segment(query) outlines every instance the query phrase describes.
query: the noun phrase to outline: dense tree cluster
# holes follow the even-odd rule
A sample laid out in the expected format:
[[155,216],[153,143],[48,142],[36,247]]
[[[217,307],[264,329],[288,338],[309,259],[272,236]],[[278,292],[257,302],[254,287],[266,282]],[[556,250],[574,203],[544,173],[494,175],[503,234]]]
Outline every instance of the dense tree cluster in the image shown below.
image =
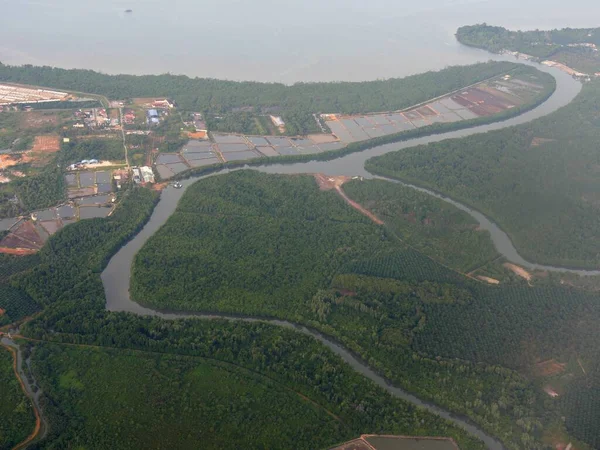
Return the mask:
[[498,257],[498,254],[487,232],[478,230],[476,221],[466,213],[441,200],[411,188],[383,181],[375,180],[366,182],[354,181],[344,184],[344,191],[352,198],[374,213],[381,219],[405,242],[416,249],[449,266],[467,273]]
[[68,164],[78,162],[85,159],[95,159],[107,161],[124,160],[124,149],[122,139],[81,139],[73,138],[68,142],[62,144],[61,152],[59,154],[59,163],[64,166]]
[[15,189],[18,198],[25,209],[30,211],[49,207],[58,204],[66,198],[66,184],[61,167],[54,165],[49,165],[43,169],[40,173],[22,178],[14,181]]
[[568,28],[545,31],[541,30],[523,31],[519,30],[513,31],[497,26],[491,26],[484,23],[475,25],[461,27],[457,30],[456,37],[463,44],[496,52],[504,50],[516,51],[541,58],[557,60],[586,73],[593,73],[600,70],[600,57],[595,49],[576,44],[588,44],[600,45],[600,28]]
[[[45,448],[59,448],[66,443],[77,443],[88,448],[139,448],[169,446],[180,448],[197,448],[200,441],[203,448],[325,448],[368,431],[415,435],[424,434],[453,436],[464,449],[482,449],[482,444],[432,415],[386,394],[348,367],[314,340],[299,334],[273,326],[241,324],[217,321],[193,321],[171,324],[160,320],[134,319],[118,315],[105,315],[121,332],[114,335],[118,346],[142,346],[154,353],[117,349],[108,350],[48,345],[35,348],[35,369],[45,393],[45,408],[55,426]],[[134,341],[127,343],[122,332],[131,335],[134,325],[139,330],[133,334]],[[88,323],[87,332],[99,324],[97,319]],[[82,338],[95,339],[92,335],[83,334]]]

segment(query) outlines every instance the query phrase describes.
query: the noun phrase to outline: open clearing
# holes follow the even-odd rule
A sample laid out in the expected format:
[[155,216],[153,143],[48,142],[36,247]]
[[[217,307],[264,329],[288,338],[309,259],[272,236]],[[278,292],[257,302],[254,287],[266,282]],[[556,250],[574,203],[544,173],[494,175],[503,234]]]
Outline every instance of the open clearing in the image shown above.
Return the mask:
[[322,174],[313,174],[314,177],[318,185],[321,190],[330,190],[335,189],[340,196],[351,206],[369,218],[375,223],[383,226],[384,222],[371,212],[355,201],[349,198],[341,188],[344,183],[352,178],[345,176],[329,176]]
[[549,359],[551,360],[542,361],[536,364],[533,369],[534,374],[538,377],[546,377],[555,375],[564,372],[566,368],[566,363],[560,363],[554,359]]
[[483,281],[487,282],[487,283],[496,285],[500,284],[500,281],[496,279],[490,277],[479,275],[476,278]]
[[529,281],[533,278],[531,274],[521,267],[511,263],[504,263],[503,266],[508,269],[512,271],[512,272],[528,281]]
[[56,152],[60,150],[60,143],[59,136],[53,135],[42,135],[40,136],[36,136],[31,150],[34,152]]
[[545,138],[539,137],[534,137],[531,142],[530,147],[536,147],[544,144],[545,143],[557,141],[554,139]]
[[33,129],[40,128],[48,126],[57,126],[60,121],[58,114],[54,112],[44,111],[31,111],[27,112],[21,113],[20,128],[25,129]]
[[32,161],[31,157],[25,154],[2,154],[0,157],[0,170],[4,169],[20,164],[27,163]]
[[0,104],[7,104],[32,103],[56,101],[66,100],[71,97],[68,93],[43,89],[4,84],[0,84]]

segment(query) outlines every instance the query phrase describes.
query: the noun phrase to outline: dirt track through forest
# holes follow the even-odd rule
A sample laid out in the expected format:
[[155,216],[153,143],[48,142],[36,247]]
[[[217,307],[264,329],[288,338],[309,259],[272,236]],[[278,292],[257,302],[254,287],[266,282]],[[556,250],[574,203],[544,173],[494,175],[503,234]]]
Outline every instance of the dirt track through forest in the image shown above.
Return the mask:
[[19,382],[22,390],[25,395],[29,400],[34,410],[35,418],[35,427],[31,434],[22,442],[16,445],[12,450],[20,450],[26,448],[32,441],[38,437],[41,429],[41,415],[35,402],[30,396],[22,378],[19,373],[17,365],[18,357],[16,349],[8,345],[2,344],[2,346],[8,350],[13,357],[13,369],[15,376]]

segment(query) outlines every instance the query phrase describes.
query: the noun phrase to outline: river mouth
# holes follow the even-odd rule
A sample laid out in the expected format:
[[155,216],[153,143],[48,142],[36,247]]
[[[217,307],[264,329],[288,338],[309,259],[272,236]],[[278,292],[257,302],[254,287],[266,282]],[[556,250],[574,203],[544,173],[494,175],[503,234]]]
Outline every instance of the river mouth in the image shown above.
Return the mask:
[[[483,441],[488,448],[495,450],[505,449],[502,444],[468,421],[454,416],[448,412],[388,383],[385,379],[373,371],[369,366],[332,339],[302,325],[276,319],[232,315],[215,313],[197,314],[172,311],[158,311],[143,306],[131,300],[129,293],[132,264],[135,256],[147,241],[167,220],[175,210],[179,201],[189,186],[200,179],[223,174],[239,169],[226,169],[212,174],[183,180],[181,189],[169,187],[162,191],[161,197],[148,222],[138,234],[114,255],[101,275],[106,297],[106,308],[110,311],[121,311],[146,316],[154,316],[169,320],[184,319],[223,319],[253,322],[259,321],[290,328],[311,335],[332,350],[353,368],[385,389],[393,395],[424,408],[456,424]],[[367,159],[390,152],[415,146],[504,128],[525,123],[549,114],[570,103],[581,90],[581,84],[566,74],[555,69],[535,64],[527,63],[554,76],[556,80],[556,90],[544,103],[529,111],[507,120],[441,134],[427,136],[375,147],[328,161],[315,161],[252,167],[251,169],[274,174],[294,174],[323,173],[329,175],[361,176],[368,179],[377,178],[365,169],[364,165]],[[521,258],[507,234],[482,214],[455,201],[428,190],[407,185],[449,202],[466,212],[479,221],[482,228],[488,230],[497,249],[507,260],[529,268],[541,268],[545,270],[573,272],[582,275],[599,275],[600,271],[571,270],[558,267],[536,265]]]

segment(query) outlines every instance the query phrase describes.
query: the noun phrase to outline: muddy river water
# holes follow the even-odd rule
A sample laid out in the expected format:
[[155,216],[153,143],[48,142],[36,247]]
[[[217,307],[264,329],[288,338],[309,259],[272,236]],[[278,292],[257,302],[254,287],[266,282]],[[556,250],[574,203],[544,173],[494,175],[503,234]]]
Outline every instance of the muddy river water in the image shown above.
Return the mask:
[[[261,321],[298,330],[317,339],[338,355],[353,368],[385,389],[393,395],[425,408],[438,415],[448,419],[484,441],[487,447],[495,450],[504,448],[499,442],[472,424],[434,405],[426,403],[415,396],[389,384],[362,361],[333,340],[314,330],[295,324],[279,320],[214,314],[197,314],[157,311],[142,306],[130,300],[129,289],[132,263],[135,255],[145,243],[166,221],[174,211],[186,188],[202,177],[197,177],[182,181],[183,189],[166,188],[162,193],[161,197],[149,221],[141,231],[112,258],[102,274],[102,279],[106,293],[107,309],[113,311],[125,311],[141,315],[158,316],[167,319],[194,318],[204,318],[209,319],[220,318],[249,321]],[[551,73],[557,80],[557,90],[546,102],[534,109],[521,115],[505,121],[437,135],[428,136],[376,147],[326,162],[318,161],[288,164],[279,164],[251,168],[265,173],[284,174],[323,173],[329,175],[339,175],[360,176],[367,178],[376,178],[364,169],[364,164],[367,159],[393,151],[418,145],[490,131],[525,123],[548,114],[571,102],[581,89],[581,84],[563,72],[543,66],[536,66],[541,70]],[[416,188],[451,203],[473,216],[480,224],[481,228],[488,230],[498,251],[510,261],[528,268],[563,271],[567,269],[537,265],[524,260],[518,253],[507,234],[482,214],[454,201],[424,189]],[[600,271],[588,271],[574,270],[574,272],[584,275],[600,274]],[[208,176],[216,176],[230,171],[225,170]]]

